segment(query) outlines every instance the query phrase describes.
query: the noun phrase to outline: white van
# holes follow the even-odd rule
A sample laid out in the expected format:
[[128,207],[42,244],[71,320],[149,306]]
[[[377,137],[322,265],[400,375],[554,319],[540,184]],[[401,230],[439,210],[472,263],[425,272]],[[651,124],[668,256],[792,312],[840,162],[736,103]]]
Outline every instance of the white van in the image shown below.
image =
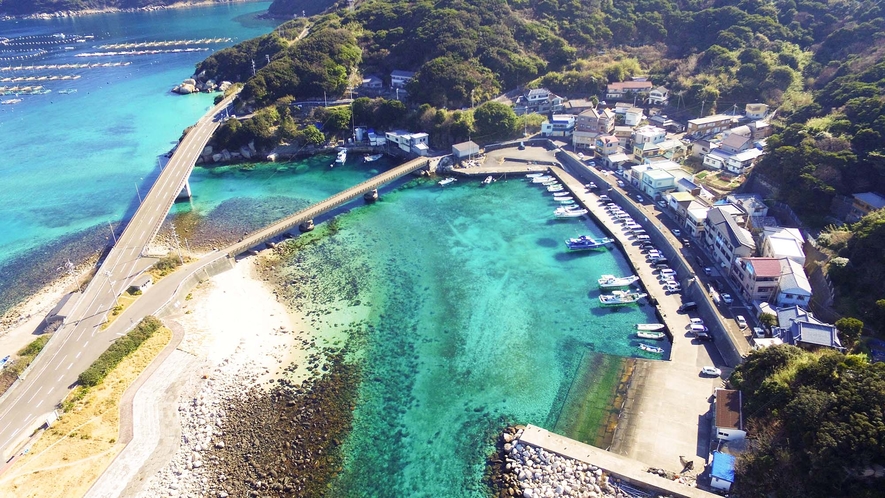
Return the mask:
[[647,235],[639,235],[638,237],[637,235],[637,240],[644,241],[650,241],[650,237]]
[[690,331],[695,334],[708,331],[707,327],[701,324],[694,324],[694,323],[690,325]]
[[703,319],[701,318],[694,317],[690,318],[691,325],[703,325],[704,323]]
[[676,273],[675,270],[673,270],[669,268],[664,268],[666,269],[662,269],[660,272],[661,275],[674,275],[675,277]]

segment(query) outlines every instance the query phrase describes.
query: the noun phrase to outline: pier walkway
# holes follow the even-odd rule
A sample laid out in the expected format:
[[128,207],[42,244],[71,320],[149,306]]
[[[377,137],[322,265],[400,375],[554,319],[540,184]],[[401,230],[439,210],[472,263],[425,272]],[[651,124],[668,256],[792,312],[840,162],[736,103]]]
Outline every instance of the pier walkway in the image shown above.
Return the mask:
[[301,224],[312,220],[317,216],[349,202],[383,185],[408,174],[430,166],[431,164],[439,161],[440,157],[427,158],[420,157],[393,168],[372,178],[313,205],[247,236],[241,241],[224,249],[229,257],[233,258],[251,248],[268,241],[288,231]]
[[[239,92],[234,92],[212,108],[190,129],[157,179],[109,253],[63,323],[32,364],[0,399],[0,455],[7,459],[16,445],[21,443],[32,430],[43,423],[46,417],[67,394],[79,375],[107,348],[118,335],[101,328],[106,316],[116,303],[118,296],[127,289],[131,281],[144,268],[145,263],[141,256],[144,249],[158,231],[170,208],[186,184],[197,158],[220,123],[220,113],[231,103]],[[156,293],[152,296],[145,296],[147,302],[156,299]]]
[[693,487],[684,485],[647,472],[648,465],[638,461],[600,449],[587,444],[558,435],[536,426],[528,425],[524,430],[520,438],[521,442],[570,458],[601,468],[613,477],[625,481],[629,484],[663,494],[680,498],[714,498],[718,495]]

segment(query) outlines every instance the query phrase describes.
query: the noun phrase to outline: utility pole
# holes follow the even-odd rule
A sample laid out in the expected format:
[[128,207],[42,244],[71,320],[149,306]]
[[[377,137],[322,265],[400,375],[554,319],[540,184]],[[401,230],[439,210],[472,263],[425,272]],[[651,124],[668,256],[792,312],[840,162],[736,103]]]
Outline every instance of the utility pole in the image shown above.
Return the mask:
[[115,245],[117,244],[117,240],[112,226],[109,220],[107,222],[113,238],[114,244]]
[[699,117],[703,117],[704,108],[705,104],[705,99],[703,102],[702,100],[702,105],[700,115]]

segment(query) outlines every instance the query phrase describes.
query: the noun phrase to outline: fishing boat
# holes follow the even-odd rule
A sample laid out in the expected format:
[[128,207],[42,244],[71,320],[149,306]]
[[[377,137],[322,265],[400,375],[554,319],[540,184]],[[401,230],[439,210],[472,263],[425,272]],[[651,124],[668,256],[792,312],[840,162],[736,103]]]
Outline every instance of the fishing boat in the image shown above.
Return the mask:
[[588,213],[588,210],[584,209],[571,209],[565,206],[561,206],[554,211],[554,216],[558,218],[575,218],[580,217]]
[[573,205],[577,202],[571,198],[557,198],[556,200],[562,205]]
[[600,249],[606,247],[612,243],[614,239],[607,238],[595,239],[585,235],[583,235],[576,238],[571,238],[565,241],[569,250],[577,251],[582,250]]
[[665,324],[657,323],[646,323],[642,324],[637,324],[637,329],[641,331],[659,331],[665,329]]
[[546,175],[543,173],[529,173],[531,174],[526,174],[526,177],[531,179],[540,177]]
[[496,180],[492,177],[494,176],[488,175],[481,183],[481,185],[486,186],[484,185],[488,185],[495,181]]
[[532,183],[543,183],[548,182],[552,180],[555,180],[555,177],[547,175],[541,175],[543,176],[534,177],[531,179]]
[[572,194],[569,192],[556,192],[558,193],[554,193],[554,197],[560,197],[569,196]]
[[335,163],[333,164],[342,165],[345,163],[347,157],[347,153],[346,149],[341,148],[338,152],[336,156]]
[[5,105],[11,105],[22,102],[22,99],[8,99],[6,100],[0,101],[0,104]]
[[552,185],[547,187],[547,191],[550,192],[559,192],[564,190],[564,186],[557,184],[556,185]]
[[69,94],[76,93],[77,91],[77,89],[63,89],[65,90],[61,90],[57,93],[64,94]]
[[445,186],[457,181],[457,179],[453,177],[449,177],[442,180],[437,183],[441,186]]
[[652,346],[644,344],[640,344],[638,347],[642,350],[648,352],[656,354],[663,354],[664,350],[663,348],[656,346]]
[[662,332],[637,331],[637,337],[642,339],[661,340],[666,339],[666,333]]
[[373,155],[364,155],[363,160],[365,162],[372,162],[376,161],[382,157],[383,157],[383,154],[375,154]]
[[605,306],[616,306],[627,305],[635,303],[640,299],[647,296],[647,294],[633,291],[624,291],[616,290],[609,294],[600,294],[599,299],[600,303]]
[[633,275],[622,277],[618,277],[614,275],[610,275],[606,274],[601,276],[598,280],[599,287],[604,289],[613,288],[628,287],[640,279],[637,275]]
[[550,180],[542,183],[543,186],[560,185],[559,180],[554,178]]

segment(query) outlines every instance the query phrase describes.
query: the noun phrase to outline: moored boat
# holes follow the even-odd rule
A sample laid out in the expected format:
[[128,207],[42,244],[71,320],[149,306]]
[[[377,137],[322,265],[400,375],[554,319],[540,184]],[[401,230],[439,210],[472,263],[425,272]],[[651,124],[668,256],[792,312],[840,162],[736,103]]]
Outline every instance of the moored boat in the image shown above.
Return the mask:
[[636,336],[642,339],[662,340],[666,338],[666,333],[662,332],[642,331],[638,331]]
[[663,354],[664,350],[663,348],[656,346],[652,346],[644,344],[641,344],[638,346],[641,350],[656,354]]
[[554,184],[556,185],[551,185],[547,187],[547,191],[550,192],[559,192],[564,190],[563,186],[559,184]]
[[437,183],[441,186],[445,186],[454,182],[458,180],[457,179],[453,177],[449,177],[442,180]]
[[623,277],[618,277],[614,275],[602,275],[598,280],[599,287],[604,289],[611,288],[628,287],[640,279],[635,275],[631,275]]
[[657,323],[646,323],[644,324],[637,324],[637,329],[643,331],[658,331],[662,330],[666,327],[665,324]]
[[604,248],[612,243],[614,239],[607,238],[595,239],[585,235],[584,235],[566,240],[566,244],[569,250],[582,250],[599,249]]
[[569,192],[557,192],[553,194],[555,198],[556,197],[562,197],[571,196],[571,193]]
[[363,161],[366,162],[372,162],[376,161],[382,157],[383,157],[383,154],[375,154],[371,155],[364,155],[363,157]]
[[341,148],[338,152],[336,156],[335,162],[334,164],[338,165],[342,165],[346,162],[347,153],[346,149]]
[[600,294],[599,299],[600,303],[605,306],[616,306],[627,305],[635,303],[640,299],[648,295],[644,293],[631,291],[620,291],[616,290],[609,294]]
[[489,175],[480,183],[483,185],[488,185],[495,181],[493,177],[494,176]]
[[532,183],[543,183],[548,182],[552,180],[555,180],[555,177],[547,175],[543,175],[537,177],[531,178]]
[[8,100],[3,100],[0,104],[5,105],[10,105],[22,102],[22,99],[6,99]]
[[561,205],[574,205],[576,202],[571,198],[560,198],[556,199]]
[[554,216],[558,218],[573,218],[580,217],[588,213],[588,210],[584,209],[570,209],[564,206],[561,206],[554,211]]
[[546,175],[543,173],[531,173],[525,175],[526,177],[531,179],[533,178],[537,178]]

